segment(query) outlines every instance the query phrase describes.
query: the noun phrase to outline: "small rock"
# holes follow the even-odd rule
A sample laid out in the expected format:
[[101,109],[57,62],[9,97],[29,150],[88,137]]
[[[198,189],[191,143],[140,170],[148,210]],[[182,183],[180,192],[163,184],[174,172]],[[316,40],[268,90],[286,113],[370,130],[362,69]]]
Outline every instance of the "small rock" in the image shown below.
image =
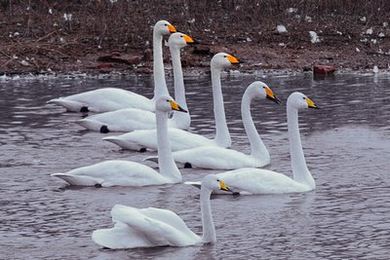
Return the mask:
[[335,66],[331,65],[315,65],[314,64],[313,69],[314,74],[319,74],[326,75],[333,74],[336,70]]
[[113,66],[113,64],[111,63],[101,63],[97,65],[96,68],[101,70],[104,69],[112,68]]
[[378,37],[383,38],[385,37],[385,34],[382,32],[381,31],[378,35]]
[[360,52],[360,49],[356,47],[356,52]]
[[366,22],[366,20],[367,20],[365,16],[364,16],[360,18],[361,23],[362,22]]
[[311,38],[311,42],[314,44],[315,43],[319,43],[320,41],[320,40],[316,32],[312,31],[309,31],[309,34]]
[[374,29],[370,28],[366,30],[366,34],[371,35],[373,34],[373,30]]
[[287,12],[290,13],[295,13],[299,10],[296,8],[291,8],[291,7],[287,9]]
[[23,60],[19,63],[21,63],[21,65],[25,66],[29,66],[30,64],[25,60]]
[[373,68],[373,72],[376,74],[380,71],[379,70],[378,66],[375,65]]
[[305,21],[309,23],[313,22],[312,21],[312,18],[309,16],[305,16]]
[[286,33],[287,33],[287,30],[285,26],[283,25],[277,25],[277,28],[276,29],[279,34]]

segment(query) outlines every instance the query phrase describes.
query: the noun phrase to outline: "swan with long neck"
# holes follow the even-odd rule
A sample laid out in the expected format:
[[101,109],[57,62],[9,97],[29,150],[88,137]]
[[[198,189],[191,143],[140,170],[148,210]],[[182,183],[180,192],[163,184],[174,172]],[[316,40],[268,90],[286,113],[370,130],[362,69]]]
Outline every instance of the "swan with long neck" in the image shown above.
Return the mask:
[[[132,108],[126,108],[90,116],[78,121],[77,123],[89,130],[98,131],[105,133],[112,131],[121,131],[126,132],[135,130],[150,129],[156,129],[156,123],[155,116],[153,112]],[[179,104],[184,104],[183,108],[187,110],[183,77],[180,58],[180,49],[195,42],[190,36],[177,32],[170,35],[168,43],[172,59],[172,64],[174,75],[175,98],[180,100]],[[191,120],[189,113],[174,113],[173,118],[168,120],[169,127],[173,127],[183,129],[189,129]],[[161,78],[160,82],[155,82],[155,84],[162,84],[166,87],[165,76],[160,77]],[[159,75],[159,69],[155,72]],[[156,95],[160,95],[162,93],[156,93]],[[163,95],[168,96],[168,93]]]
[[117,186],[136,186],[159,185],[170,183],[178,183],[182,181],[182,176],[173,159],[171,151],[169,138],[167,136],[168,126],[167,122],[168,118],[168,114],[173,111],[187,112],[169,97],[162,96],[156,101],[157,135],[158,142],[159,168],[160,173],[149,167],[139,163],[122,160],[112,160],[101,162],[96,164],[75,169],[65,173],[55,173],[50,175],[62,179],[71,185],[84,186],[100,186],[104,187]]
[[150,99],[136,93],[118,88],[103,88],[63,97],[50,100],[48,103],[53,103],[65,107],[68,111],[75,112],[102,112],[113,111],[124,108],[136,108],[148,111],[154,111],[154,101],[161,95],[168,96],[168,90],[165,82],[162,49],[162,44],[163,36],[176,32],[176,28],[166,20],[160,20],[154,25],[153,32],[153,74],[155,85],[154,94],[154,98]]
[[200,200],[203,235],[199,236],[189,229],[181,218],[175,213],[169,210],[156,208],[147,208],[141,209],[120,205],[116,205],[112,208],[111,213],[112,219],[115,224],[113,228],[95,230],[92,234],[92,240],[97,244],[103,247],[113,249],[123,249],[144,247],[173,246],[179,247],[203,244],[216,242],[216,234],[211,211],[210,198],[212,191],[220,190],[229,191],[228,187],[222,179],[218,178],[214,175],[207,175],[202,179],[200,195]]
[[[228,182],[234,192],[238,192],[241,194],[269,194],[286,193],[307,192],[315,189],[315,182],[310,172],[307,167],[302,148],[298,124],[298,111],[303,109],[312,108],[318,108],[312,100],[303,94],[298,92],[294,92],[289,97],[287,101],[287,110],[288,132],[290,147],[291,166],[293,174],[293,178],[277,172],[263,169],[251,168],[242,168],[217,174],[218,177]],[[187,183],[195,186],[199,186],[199,183],[193,182],[187,182]]]
[[[221,86],[221,74],[222,70],[239,63],[238,59],[231,55],[226,53],[217,53],[212,59],[210,64],[212,79],[212,86],[216,134],[214,139],[210,139],[203,136],[179,129],[169,128],[168,134],[171,141],[173,151],[188,149],[201,146],[213,146],[230,147],[231,143],[231,139],[226,122],[224,108]],[[103,138],[103,140],[109,141],[119,146],[124,149],[137,150],[148,148],[155,151],[157,147],[156,130],[140,130],[118,136],[115,136]]]
[[214,169],[227,170],[248,167],[262,167],[270,163],[270,155],[259,135],[252,119],[250,108],[252,100],[257,97],[263,99],[267,99],[277,103],[281,103],[274,94],[272,90],[264,82],[256,81],[248,86],[242,98],[241,107],[242,118],[245,130],[250,143],[251,153],[249,155],[235,150],[214,146],[206,146],[174,152],[173,155],[175,161],[191,167],[210,169]]

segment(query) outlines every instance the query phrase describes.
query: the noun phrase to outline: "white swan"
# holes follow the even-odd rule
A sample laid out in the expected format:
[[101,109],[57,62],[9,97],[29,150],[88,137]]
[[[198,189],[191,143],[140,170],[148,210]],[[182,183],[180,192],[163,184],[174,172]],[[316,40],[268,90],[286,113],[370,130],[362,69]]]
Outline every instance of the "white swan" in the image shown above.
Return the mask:
[[[285,175],[272,171],[263,169],[249,168],[244,168],[217,174],[218,177],[228,182],[232,190],[241,194],[269,194],[284,193],[305,192],[310,191],[315,189],[315,182],[307,167],[302,148],[298,124],[298,110],[309,108],[318,108],[313,101],[300,92],[294,92],[289,97],[287,101],[287,114],[288,132],[290,145],[291,167],[292,165],[293,178],[288,177]],[[199,186],[199,183],[193,182],[188,182],[185,184],[191,184],[195,186]]]
[[[230,147],[231,143],[231,137],[226,122],[223,99],[221,85],[221,74],[222,70],[234,64],[238,64],[239,63],[238,59],[231,55],[224,53],[217,53],[212,59],[210,64],[212,85],[214,112],[216,131],[216,135],[214,139],[210,139],[201,135],[192,133],[179,129],[169,128],[168,132],[171,143],[173,152],[174,151],[209,145],[225,147]],[[153,150],[157,149],[156,130],[140,130],[121,135],[103,138],[103,140],[109,141],[118,145],[124,149],[137,150],[148,148]]]
[[119,249],[144,247],[173,246],[180,247],[208,243],[216,243],[216,234],[211,211],[210,198],[212,191],[217,190],[229,191],[229,189],[222,179],[218,179],[215,175],[208,175],[202,179],[200,199],[202,220],[203,235],[199,236],[189,229],[182,219],[175,213],[169,210],[149,207],[142,209],[120,205],[116,205],[112,208],[111,213],[112,219],[115,224],[113,228],[95,230],[92,234],[92,240],[97,244],[104,247],[112,249]]
[[172,111],[179,111],[186,112],[174,101],[168,97],[161,97],[156,102],[157,133],[158,145],[159,165],[160,173],[151,168],[139,163],[121,160],[111,160],[102,162],[92,165],[75,169],[65,173],[55,173],[50,175],[62,179],[71,185],[86,186],[100,186],[104,187],[117,186],[135,186],[160,185],[170,183],[178,183],[182,181],[182,177],[172,157],[169,141],[167,137],[167,125],[168,113]]
[[262,167],[270,163],[270,156],[268,151],[257,131],[251,116],[250,106],[253,99],[257,97],[264,99],[269,99],[277,103],[281,102],[277,99],[272,90],[264,83],[259,81],[256,81],[248,86],[242,98],[241,109],[242,118],[245,130],[250,143],[251,151],[250,155],[235,150],[214,146],[205,146],[174,152],[173,157],[175,161],[183,164],[187,167],[192,167],[210,169],[218,169],[223,170],[236,169],[246,167]]
[[[99,131],[103,133],[107,133],[111,131],[121,131],[125,132],[129,131],[145,129],[156,129],[156,119],[154,113],[149,111],[145,111],[135,108],[125,108],[114,111],[93,115],[78,121],[78,124],[90,130]],[[180,57],[180,50],[188,44],[194,43],[193,39],[189,36],[182,33],[174,33],[170,35],[168,42],[172,59],[172,63],[174,78],[175,99],[186,111],[187,109],[185,94],[184,83]],[[174,127],[182,129],[188,129],[191,121],[189,113],[174,113],[172,119],[169,119],[168,123],[169,127]],[[165,76],[163,76],[161,80],[165,83]]]
[[54,103],[65,107],[68,111],[77,112],[101,112],[112,111],[123,108],[137,108],[149,111],[154,111],[154,100],[161,96],[168,96],[169,94],[164,78],[164,74],[162,50],[162,42],[163,36],[171,33],[176,32],[176,28],[171,24],[164,20],[160,20],[155,25],[153,31],[153,72],[155,89],[154,90],[154,98],[150,99],[130,91],[117,88],[104,88],[85,92],[65,97],[58,98],[48,101],[48,103]]

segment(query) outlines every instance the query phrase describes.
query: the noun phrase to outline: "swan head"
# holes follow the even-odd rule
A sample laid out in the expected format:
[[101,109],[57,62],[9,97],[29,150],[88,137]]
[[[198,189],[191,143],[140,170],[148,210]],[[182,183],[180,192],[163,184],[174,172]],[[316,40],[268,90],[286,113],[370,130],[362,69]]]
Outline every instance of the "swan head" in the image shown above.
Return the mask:
[[196,42],[189,36],[185,34],[178,32],[171,34],[168,40],[168,46],[171,47],[182,48],[186,46],[188,44],[192,44]]
[[188,112],[184,109],[176,102],[170,97],[165,97],[163,96],[156,100],[155,107],[156,105],[156,110],[163,112],[167,112],[176,111],[187,113]]
[[255,81],[248,86],[248,89],[254,97],[258,97],[264,99],[268,99],[278,104],[282,103],[281,102],[276,96],[270,87],[268,86],[263,82],[259,81]]
[[154,33],[157,33],[161,35],[167,35],[171,33],[175,33],[176,31],[176,29],[172,24],[165,20],[159,20],[154,26]]
[[213,68],[216,68],[222,70],[231,66],[232,65],[234,65],[239,64],[239,60],[235,57],[232,55],[222,52],[215,54],[211,60],[210,66]]
[[217,176],[213,174],[209,174],[202,179],[201,186],[211,191],[216,191],[221,190],[226,191],[230,191],[230,189],[225,183],[222,179]]
[[302,93],[298,92],[294,92],[288,97],[287,102],[287,106],[293,107],[299,110],[310,108],[318,109],[319,107],[315,104],[313,100],[312,100]]

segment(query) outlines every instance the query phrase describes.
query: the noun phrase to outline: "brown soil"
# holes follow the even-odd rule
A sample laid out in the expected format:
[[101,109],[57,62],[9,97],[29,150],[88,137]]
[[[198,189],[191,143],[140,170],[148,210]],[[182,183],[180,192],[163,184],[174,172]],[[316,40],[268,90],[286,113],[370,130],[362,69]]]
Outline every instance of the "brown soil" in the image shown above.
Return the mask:
[[[179,31],[189,34],[202,44],[187,47],[182,55],[184,68],[208,69],[211,56],[221,50],[234,54],[244,62],[239,69],[248,71],[270,69],[292,70],[296,71],[309,70],[316,64],[332,64],[339,70],[355,70],[372,69],[375,65],[382,69],[389,69],[390,43],[390,1],[319,1],[259,1],[184,1],[172,0],[168,5],[158,1],[95,1],[20,1],[0,0],[0,74],[46,73],[51,72],[66,73],[70,72],[105,73],[116,71],[127,73],[133,72],[150,73],[152,67],[151,36],[153,23],[160,19],[168,19]],[[316,31],[321,41],[313,44],[310,40],[309,31]],[[287,29],[287,33],[276,33],[277,24],[283,24]],[[72,14],[72,19],[65,20],[64,14]],[[169,62],[168,54],[165,61]]]

